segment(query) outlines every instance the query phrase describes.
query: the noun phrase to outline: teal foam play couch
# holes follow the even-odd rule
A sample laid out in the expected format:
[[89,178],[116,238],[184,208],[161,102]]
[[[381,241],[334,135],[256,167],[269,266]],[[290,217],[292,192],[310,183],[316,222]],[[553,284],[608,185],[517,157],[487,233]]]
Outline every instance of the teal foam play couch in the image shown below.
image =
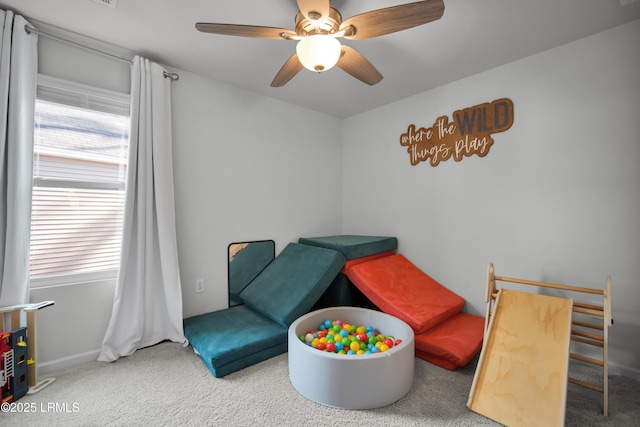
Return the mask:
[[194,350],[215,377],[222,377],[280,354],[287,351],[287,328],[299,317],[309,312],[338,274],[345,263],[345,258],[339,251],[295,243],[291,243],[237,295],[244,304],[184,319],[184,333]]

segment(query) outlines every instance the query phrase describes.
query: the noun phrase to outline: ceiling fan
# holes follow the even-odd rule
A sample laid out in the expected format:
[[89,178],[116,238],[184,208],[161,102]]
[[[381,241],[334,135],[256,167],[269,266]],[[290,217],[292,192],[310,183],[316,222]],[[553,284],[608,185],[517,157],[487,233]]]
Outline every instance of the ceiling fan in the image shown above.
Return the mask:
[[330,5],[330,0],[297,0],[299,10],[295,17],[295,30],[272,27],[214,23],[196,23],[195,28],[202,32],[225,35],[282,40],[298,40],[296,52],[286,61],[271,83],[271,87],[281,87],[294,77],[303,67],[318,72],[323,72],[336,65],[343,70],[357,79],[369,85],[374,85],[381,81],[383,77],[377,69],[359,52],[347,45],[341,45],[337,39],[342,38],[349,40],[361,40],[385,35],[428,23],[440,19],[444,12],[444,0],[426,0],[379,9],[353,16],[343,21],[340,12]]

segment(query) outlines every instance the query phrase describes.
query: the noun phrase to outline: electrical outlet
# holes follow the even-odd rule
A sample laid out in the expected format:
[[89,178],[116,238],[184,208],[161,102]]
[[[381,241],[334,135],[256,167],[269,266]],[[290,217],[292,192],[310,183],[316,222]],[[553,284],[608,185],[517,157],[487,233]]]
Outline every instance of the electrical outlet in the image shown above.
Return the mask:
[[203,293],[204,291],[204,279],[197,279],[196,282],[195,292],[198,293]]

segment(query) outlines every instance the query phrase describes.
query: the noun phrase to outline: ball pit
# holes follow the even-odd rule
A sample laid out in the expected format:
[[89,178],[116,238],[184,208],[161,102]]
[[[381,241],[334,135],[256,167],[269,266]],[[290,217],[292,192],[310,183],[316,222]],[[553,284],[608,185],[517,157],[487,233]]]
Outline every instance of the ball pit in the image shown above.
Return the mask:
[[[346,409],[369,409],[388,405],[402,398],[412,386],[414,374],[414,335],[412,329],[404,322],[390,315],[378,311],[354,307],[332,307],[311,312],[294,321],[288,331],[288,350],[289,374],[292,385],[299,393],[313,401],[328,406]],[[393,345],[387,349],[369,354],[358,344],[358,348],[363,354],[343,354],[325,349],[314,348],[310,343],[319,337],[314,335],[327,320],[332,323],[324,326],[335,328],[334,321],[341,320],[355,326],[371,327],[381,333],[393,337]],[[349,346],[358,341],[350,340]],[[345,333],[340,330],[333,333]],[[311,339],[307,345],[307,338]]]
[[316,330],[311,330],[306,333],[299,336],[299,340],[309,346],[317,350],[332,353],[350,355],[356,355],[371,354],[388,351],[389,349],[402,343],[402,339],[396,339],[390,335],[384,335],[372,325],[365,326],[361,325],[357,326],[339,319],[335,320],[328,319],[321,322],[318,326]]

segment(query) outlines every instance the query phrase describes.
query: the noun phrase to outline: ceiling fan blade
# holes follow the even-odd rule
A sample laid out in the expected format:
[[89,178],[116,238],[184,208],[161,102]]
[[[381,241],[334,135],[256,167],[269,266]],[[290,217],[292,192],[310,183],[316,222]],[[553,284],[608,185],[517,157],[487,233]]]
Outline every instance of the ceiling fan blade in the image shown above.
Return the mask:
[[296,36],[295,32],[291,30],[281,28],[258,26],[229,24],[207,23],[196,23],[195,28],[202,32],[224,35],[250,37],[256,38],[275,39],[281,40]]
[[347,45],[342,45],[342,51],[341,56],[336,65],[343,70],[357,79],[369,85],[374,85],[380,82],[383,77],[377,69],[362,55],[359,52]]
[[271,87],[282,87],[298,73],[303,67],[298,58],[297,53],[294,53],[284,64],[275,77],[271,83]]
[[344,37],[351,40],[358,40],[371,38],[388,34],[407,29],[440,19],[444,12],[444,5],[443,0],[426,0],[375,10],[356,15],[345,20],[340,26],[340,30],[347,30],[350,26],[355,29],[355,33],[351,35],[347,32]]
[[330,0],[297,0],[298,7],[303,16],[311,19],[313,18],[309,15],[311,12],[315,12],[320,15],[319,19],[323,20],[329,16],[330,8]]

